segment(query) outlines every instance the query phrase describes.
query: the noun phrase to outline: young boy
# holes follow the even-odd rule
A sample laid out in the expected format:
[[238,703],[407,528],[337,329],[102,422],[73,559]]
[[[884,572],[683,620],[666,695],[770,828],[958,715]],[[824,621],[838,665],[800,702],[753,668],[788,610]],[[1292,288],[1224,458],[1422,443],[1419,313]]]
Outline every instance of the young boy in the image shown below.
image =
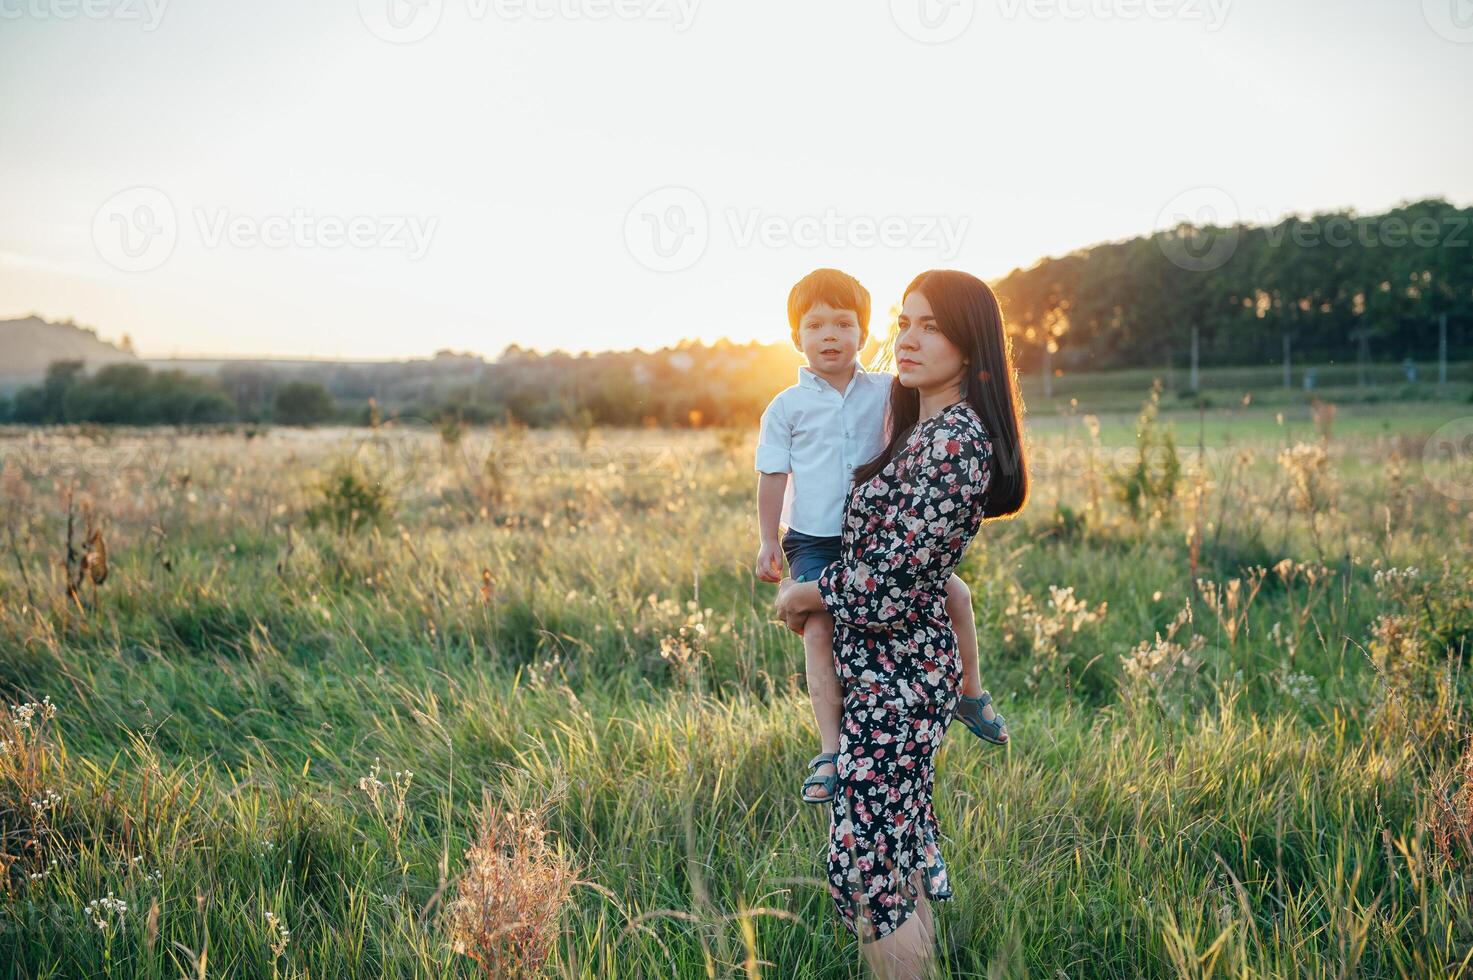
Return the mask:
[[[835,269],[818,269],[798,282],[788,296],[788,315],[793,343],[806,357],[807,365],[798,369],[798,383],[777,394],[762,415],[755,464],[759,477],[758,510],[761,545],[755,569],[759,580],[776,583],[782,579],[782,552],[796,581],[815,581],[825,566],[840,556],[842,521],[855,469],[880,453],[886,442],[884,430],[892,374],[866,371],[856,360],[867,339],[871,304],[869,293],[856,279]],[[833,619],[827,613],[815,612],[805,621],[803,636],[810,696],[823,751],[808,764],[812,774],[803,784],[802,799],[810,803],[824,803],[833,795],[843,697],[833,663]],[[975,627],[968,587],[954,574],[947,583],[946,607],[957,639],[963,677],[957,717],[981,739],[1001,745],[1007,741],[1004,719],[993,710],[990,697],[980,688]],[[779,524],[787,528],[779,541]]]

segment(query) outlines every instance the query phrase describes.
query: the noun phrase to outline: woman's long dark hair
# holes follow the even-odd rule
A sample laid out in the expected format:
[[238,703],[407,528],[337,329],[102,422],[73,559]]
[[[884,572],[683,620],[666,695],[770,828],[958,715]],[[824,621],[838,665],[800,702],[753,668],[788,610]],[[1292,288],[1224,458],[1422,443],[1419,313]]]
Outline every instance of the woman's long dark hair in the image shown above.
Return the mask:
[[[928,301],[941,332],[970,360],[969,375],[964,380],[965,400],[972,405],[991,439],[993,472],[984,510],[985,518],[1009,517],[1022,509],[1030,489],[1022,436],[1022,402],[1013,365],[1010,340],[1006,334],[999,304],[992,290],[981,280],[963,271],[933,270],[918,275],[906,289],[902,301],[913,292],[920,292]],[[866,482],[883,470],[906,443],[919,418],[919,391],[902,385],[897,377],[892,381],[889,399],[890,434],[886,445],[876,457],[858,468],[854,477],[855,484]]]

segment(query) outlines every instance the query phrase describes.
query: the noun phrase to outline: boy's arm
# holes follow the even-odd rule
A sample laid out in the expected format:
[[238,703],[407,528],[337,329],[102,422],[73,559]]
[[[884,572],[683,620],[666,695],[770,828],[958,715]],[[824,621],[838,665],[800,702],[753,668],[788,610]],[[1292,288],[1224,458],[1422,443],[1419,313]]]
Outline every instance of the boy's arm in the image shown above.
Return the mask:
[[782,579],[783,565],[782,551],[778,535],[779,524],[788,475],[784,473],[762,473],[759,477],[758,506],[760,545],[756,571],[759,580],[776,583]]
[[758,501],[758,515],[760,546],[756,570],[757,578],[775,583],[781,579],[782,559],[778,536],[781,513],[791,462],[791,431],[780,399],[774,399],[763,413],[760,426],[754,467],[759,472]]

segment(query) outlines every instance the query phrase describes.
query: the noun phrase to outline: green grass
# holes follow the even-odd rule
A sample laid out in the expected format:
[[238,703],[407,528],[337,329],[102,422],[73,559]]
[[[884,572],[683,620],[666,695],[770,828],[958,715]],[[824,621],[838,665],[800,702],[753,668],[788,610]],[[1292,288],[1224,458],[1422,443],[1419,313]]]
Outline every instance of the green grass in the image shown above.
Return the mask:
[[[60,708],[30,768],[0,756],[0,830],[10,865],[0,906],[0,976],[196,976],[229,976],[471,976],[475,963],[452,948],[448,919],[482,804],[541,811],[550,842],[577,870],[545,972],[569,977],[853,976],[858,948],[837,922],[823,881],[827,813],[796,801],[803,763],[816,749],[798,640],[769,621],[771,587],[756,583],[751,442],[728,451],[711,432],[595,432],[586,450],[567,432],[470,431],[450,454],[429,433],[273,432],[259,439],[138,433],[90,451],[87,435],[8,431],[0,446],[10,471],[3,506],[18,549],[0,535],[0,687],[14,704],[48,697]],[[1196,413],[1163,401],[1187,470],[1177,499],[1140,524],[1111,499],[1106,470],[1132,442],[1140,389],[1126,412],[1101,411],[1098,447],[1079,418],[1040,412],[1032,420],[1035,498],[1021,519],[985,526],[962,565],[976,604],[984,679],[1012,724],[1010,748],[986,747],[956,725],[939,754],[936,804],[956,899],[937,910],[950,975],[1107,977],[1466,976],[1473,955],[1472,848],[1436,842],[1466,735],[1473,533],[1469,503],[1442,496],[1422,469],[1421,444],[1438,425],[1467,413],[1455,402],[1342,405],[1330,433],[1325,506],[1313,518],[1295,505],[1279,450],[1317,438],[1307,411],[1239,404]],[[388,520],[355,534],[305,526],[323,475],[354,446],[395,492]],[[62,585],[66,478],[89,495],[109,549],[109,577],[69,604]],[[1288,558],[1316,569],[1318,585],[1268,571],[1251,602],[1215,609],[1194,579],[1223,583]],[[402,820],[359,787],[378,758],[382,782],[409,769]],[[1050,607],[1050,586],[1066,587],[1102,617],[1038,640],[1068,617]],[[1192,616],[1137,676],[1122,665],[1190,604]],[[89,923],[86,904],[111,893],[128,904],[112,933]],[[291,930],[283,955],[273,957],[269,910]],[[29,801],[44,787],[60,798],[38,823]],[[490,490],[483,461],[495,450],[506,494]],[[1376,584],[1376,569],[1411,567],[1416,579]],[[1204,485],[1193,471],[1199,425],[1207,453]]]
[[[1284,388],[1281,366],[1201,367],[1196,394],[1189,391],[1190,372],[1182,365],[1100,371],[1067,372],[1055,377],[1049,397],[1044,397],[1042,380],[1035,371],[1021,377],[1022,392],[1031,411],[1043,417],[1076,409],[1098,413],[1133,413],[1155,378],[1162,380],[1165,390],[1163,400],[1168,407],[1186,411],[1204,399],[1212,409],[1238,406],[1246,393],[1258,407],[1307,412],[1309,404],[1316,399],[1334,402],[1341,406],[1373,405],[1391,412],[1407,409],[1436,411],[1439,406],[1466,406],[1473,397],[1473,361],[1449,362],[1446,385],[1438,385],[1436,362],[1418,361],[1419,381],[1407,382],[1401,363],[1378,362],[1366,364],[1366,384],[1360,384],[1360,370],[1352,360],[1334,363],[1293,364],[1292,387]],[[1317,378],[1312,389],[1302,387],[1305,369],[1314,369]]]

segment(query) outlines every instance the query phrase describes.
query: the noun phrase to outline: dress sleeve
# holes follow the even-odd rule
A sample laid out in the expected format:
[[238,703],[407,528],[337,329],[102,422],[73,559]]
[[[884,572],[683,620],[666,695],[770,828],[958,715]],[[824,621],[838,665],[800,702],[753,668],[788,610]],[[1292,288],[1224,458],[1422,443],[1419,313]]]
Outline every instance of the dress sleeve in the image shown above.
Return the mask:
[[791,471],[791,428],[782,398],[777,396],[769,404],[761,416],[755,462],[755,470],[765,473],[785,473]]
[[981,523],[986,493],[990,484],[992,447],[984,433],[950,423],[937,426],[929,438],[927,448],[905,472],[895,474],[889,496],[873,499],[886,512],[885,524],[858,548],[847,552],[825,568],[818,580],[819,595],[835,622],[861,629],[886,630],[914,621],[941,592],[960,556]]

